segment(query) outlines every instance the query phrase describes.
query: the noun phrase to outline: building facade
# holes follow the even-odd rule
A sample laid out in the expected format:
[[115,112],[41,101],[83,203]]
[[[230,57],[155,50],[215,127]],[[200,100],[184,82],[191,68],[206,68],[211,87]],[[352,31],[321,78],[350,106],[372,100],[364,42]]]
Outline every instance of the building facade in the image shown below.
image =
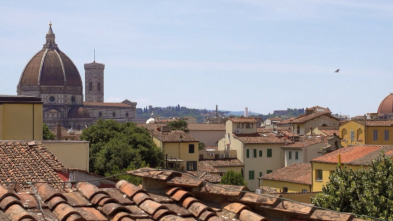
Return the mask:
[[[42,49],[33,56],[25,67],[21,75],[17,88],[17,95],[26,95],[41,98],[43,105],[43,122],[53,129],[59,124],[67,128],[82,129],[94,123],[100,119],[113,119],[119,121],[130,121],[135,117],[136,103],[126,100],[120,104],[104,103],[104,65],[99,63],[93,62],[85,65],[85,82],[86,100],[84,101],[82,80],[78,70],[70,58],[63,52],[59,48],[55,40],[55,36],[51,24],[46,35],[46,41]],[[108,106],[110,106],[110,113],[108,113]]]

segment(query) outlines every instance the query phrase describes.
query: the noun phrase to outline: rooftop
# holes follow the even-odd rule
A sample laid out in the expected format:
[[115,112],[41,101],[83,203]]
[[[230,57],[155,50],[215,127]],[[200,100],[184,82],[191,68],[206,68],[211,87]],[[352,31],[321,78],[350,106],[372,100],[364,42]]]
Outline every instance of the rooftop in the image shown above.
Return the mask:
[[312,173],[311,168],[311,164],[309,163],[295,163],[293,165],[279,169],[271,173],[262,176],[263,181],[264,180],[271,180],[288,182],[301,184],[312,185],[311,176]]
[[32,187],[21,183],[26,182],[31,182],[44,181],[51,182],[51,186],[54,188],[60,188],[60,184],[56,184],[56,182],[62,182],[58,173],[67,169],[62,164],[53,154],[48,151],[46,147],[39,142],[31,141],[32,142],[20,141],[0,141],[0,184],[7,184],[7,182],[18,182],[17,188],[22,189],[28,189]]
[[254,118],[249,118],[240,117],[236,118],[229,118],[229,120],[235,123],[255,123],[258,121]]
[[391,157],[393,156],[393,146],[373,145],[362,145],[358,146],[350,146],[343,148],[337,150],[322,156],[313,159],[311,162],[317,162],[326,163],[337,164],[339,156],[340,154],[341,162],[342,164],[359,165],[369,165],[372,161],[376,159],[384,152],[386,156]]
[[159,131],[156,129],[157,130],[152,130],[151,133],[154,138],[156,138],[162,142],[199,142],[199,141],[188,133],[187,133],[183,131],[177,130],[165,132],[163,131]]
[[299,141],[283,146],[285,148],[304,148],[312,145],[321,143],[323,144],[327,144],[326,140],[323,139],[323,137],[314,137],[310,138],[307,138],[301,141]]
[[221,131],[225,131],[225,124],[211,124],[201,123],[199,124],[188,124],[188,129],[191,130],[208,130]]
[[260,135],[259,133],[255,133],[253,134],[235,134],[234,136],[239,140],[244,143],[255,144],[276,144],[285,143],[286,141],[286,139],[280,138],[276,136],[276,135],[272,133],[268,133]]

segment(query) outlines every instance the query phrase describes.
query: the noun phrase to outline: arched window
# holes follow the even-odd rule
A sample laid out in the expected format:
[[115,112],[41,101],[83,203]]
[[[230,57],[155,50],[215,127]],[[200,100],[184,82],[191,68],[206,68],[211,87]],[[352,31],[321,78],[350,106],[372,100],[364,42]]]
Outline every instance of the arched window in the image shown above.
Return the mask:
[[363,141],[364,137],[362,129],[359,128],[357,131],[357,135],[356,138],[357,136],[357,141]]

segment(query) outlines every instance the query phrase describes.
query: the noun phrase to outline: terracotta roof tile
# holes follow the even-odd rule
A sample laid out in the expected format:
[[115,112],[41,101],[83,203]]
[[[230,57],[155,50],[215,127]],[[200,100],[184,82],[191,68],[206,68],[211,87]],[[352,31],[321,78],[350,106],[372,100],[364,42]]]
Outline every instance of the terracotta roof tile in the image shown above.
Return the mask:
[[21,206],[23,206],[21,202],[18,200],[20,199],[13,196],[8,196],[4,198],[0,203],[0,208],[5,211],[11,206],[15,204],[17,204]]
[[313,159],[311,162],[318,162],[331,163],[335,164],[338,163],[339,154],[341,159],[341,163],[345,164],[358,165],[368,165],[382,153],[382,151],[386,153],[393,149],[393,146],[371,145],[362,145],[360,146],[350,146],[343,148],[337,150],[319,157]]
[[349,219],[353,217],[352,216],[351,214],[347,214],[332,212],[330,211],[317,209],[312,213],[311,218],[317,220],[337,220],[344,221],[351,220]]
[[131,198],[133,198],[134,195],[140,192],[147,192],[145,191],[139,187],[136,186],[123,180],[121,181],[119,181],[116,185],[116,187],[120,190],[126,195]]
[[161,217],[172,214],[177,214],[167,209],[158,209],[155,213],[154,211],[153,220],[160,220]]
[[311,164],[309,163],[296,163],[292,165],[287,167],[281,168],[271,173],[263,175],[262,178],[264,180],[272,180],[288,182],[304,184],[308,185],[312,185],[311,176],[312,173],[311,168]]
[[283,146],[285,148],[303,148],[316,144],[322,143],[323,145],[327,145],[327,141],[322,138],[324,137],[316,137],[314,138],[309,138],[299,141]]
[[201,185],[202,183],[202,181],[193,176],[189,174],[184,173],[179,176],[175,176],[171,178],[166,181],[169,185],[170,184],[183,187],[197,187]]
[[150,132],[154,138],[156,138],[162,142],[178,143],[181,142],[199,142],[199,141],[188,133],[184,132],[185,131],[176,130],[168,132],[154,130]]
[[212,194],[227,196],[240,196],[242,192],[241,191],[247,190],[247,188],[243,186],[226,185],[218,184],[214,184],[206,183],[203,187],[197,190],[194,191],[197,192]]
[[249,192],[246,192],[240,200],[240,202],[247,204],[267,205],[271,205],[275,204],[278,200],[276,197],[270,196],[272,197],[265,195],[261,195]]
[[[188,217],[192,214],[186,209],[188,208],[183,206],[183,207],[173,203],[170,203],[166,204],[162,204],[165,206],[171,211],[172,211],[179,216],[184,217]],[[187,199],[190,198],[189,196]],[[183,202],[184,204],[184,201]]]
[[199,217],[202,213],[208,209],[209,208],[205,205],[199,202],[195,202],[191,204],[188,209],[195,217]]
[[61,204],[60,204],[54,208],[53,213],[60,219],[58,220],[64,221],[62,220],[67,220],[67,218],[73,214],[77,215],[77,217],[81,217],[79,213],[76,210],[76,209],[69,205],[64,203],[63,203]]
[[[379,126],[383,127],[382,126],[384,127],[389,126],[393,126],[393,120],[369,120],[371,121],[366,121],[366,125],[368,126],[381,127]],[[364,121],[356,121],[359,123],[364,125]]]
[[289,212],[291,212],[299,214],[308,215],[313,211],[313,207],[312,205],[308,206],[306,205],[293,202],[289,201],[282,201],[278,203],[278,204],[275,208],[275,210]]
[[179,190],[175,192],[171,197],[173,199],[177,201],[181,201],[183,199],[188,196],[190,196],[192,195],[188,192],[183,190]]
[[138,193],[131,199],[139,206],[141,204],[146,200],[151,199],[149,195],[145,193],[141,192],[139,193]]
[[243,209],[247,208],[247,206],[243,204],[239,203],[234,202],[236,203],[231,203],[225,206],[224,209],[228,210],[236,214],[239,214]]
[[115,215],[117,213],[121,211],[122,212],[130,212],[126,207],[121,205],[117,203],[106,203],[106,204],[102,206],[102,212],[108,216],[111,217]]
[[282,144],[286,142],[286,140],[282,138],[277,137],[276,135],[272,133],[266,134],[261,134],[255,133],[253,134],[235,134],[235,138],[236,138],[242,142],[244,143],[251,144],[273,144],[277,143],[278,144]]
[[132,175],[143,177],[145,177],[162,180],[166,180],[170,177],[177,172],[171,171],[163,171],[155,169],[149,168],[141,168],[139,169],[126,172]]
[[152,215],[156,212],[161,209],[167,209],[166,207],[161,204],[156,202],[152,200],[146,200],[138,206],[140,207],[140,208],[151,215]]
[[331,129],[321,129],[319,130],[327,136],[331,136],[336,135],[338,136],[339,134],[339,130]]
[[15,204],[11,206],[5,211],[5,213],[10,220],[14,220],[18,221],[23,219],[27,219],[36,220],[36,219],[19,205],[17,204]]
[[55,156],[51,153],[39,142],[31,142],[5,141],[0,141],[0,158],[2,159],[0,162],[0,184],[5,184],[10,181],[19,182],[15,188],[28,189],[32,187],[27,182],[45,181],[50,182],[50,185],[55,188],[63,188],[60,184],[61,180],[56,171],[62,171],[66,169]]
[[240,212],[239,219],[242,221],[265,221],[270,219],[267,219],[267,218],[257,214],[247,209],[245,209]]
[[188,209],[191,204],[198,201],[196,198],[192,197],[188,197],[184,199],[182,203],[182,206],[187,209]]
[[[244,165],[240,160],[236,159],[220,159],[216,160],[206,160],[200,161],[198,166],[200,167],[201,164],[208,164],[212,166],[213,168],[218,167],[243,167]],[[205,171],[208,172],[217,172],[215,171]],[[220,170],[215,169],[218,171]]]

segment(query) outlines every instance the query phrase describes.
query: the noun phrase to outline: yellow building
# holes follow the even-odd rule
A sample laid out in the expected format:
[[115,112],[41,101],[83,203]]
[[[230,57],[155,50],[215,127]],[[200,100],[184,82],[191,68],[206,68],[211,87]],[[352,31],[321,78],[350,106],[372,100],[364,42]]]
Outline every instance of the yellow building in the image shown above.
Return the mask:
[[340,126],[339,131],[340,136],[342,139],[342,146],[359,145],[367,144],[374,145],[388,145],[393,144],[393,120],[371,120],[357,121],[351,120]]
[[338,165],[340,158],[341,165],[351,169],[356,170],[367,167],[374,160],[383,152],[388,156],[393,156],[393,146],[369,145],[362,145],[358,146],[350,146],[346,147],[316,158],[311,161],[312,177],[312,192],[322,191],[323,185],[324,187],[328,181],[329,183],[329,176],[334,172]]
[[190,134],[183,131],[176,130],[171,132],[168,127],[165,126],[151,131],[154,143],[160,148],[162,149],[165,155],[166,163],[166,167],[176,169],[176,168],[189,171],[193,171],[197,170],[198,166],[199,152],[199,141],[194,138]]
[[263,175],[261,178],[262,182],[261,183],[261,187],[269,187],[274,189],[278,192],[282,193],[293,192],[310,192],[312,188],[311,189],[312,184],[311,179],[311,163],[295,163],[293,165],[279,169],[269,174]]
[[257,120],[253,118],[231,118],[226,123],[226,135],[218,143],[218,149],[222,151],[227,151],[236,150],[237,157],[244,165],[243,172],[243,176],[248,188],[251,190],[256,190],[259,186],[259,177],[272,172],[280,168],[284,167],[284,152],[281,148],[285,143],[285,139],[278,138],[274,133],[269,133],[261,134],[257,133]]
[[25,96],[8,96],[2,95],[0,98],[0,140],[42,140],[43,134],[43,104],[40,98]]

